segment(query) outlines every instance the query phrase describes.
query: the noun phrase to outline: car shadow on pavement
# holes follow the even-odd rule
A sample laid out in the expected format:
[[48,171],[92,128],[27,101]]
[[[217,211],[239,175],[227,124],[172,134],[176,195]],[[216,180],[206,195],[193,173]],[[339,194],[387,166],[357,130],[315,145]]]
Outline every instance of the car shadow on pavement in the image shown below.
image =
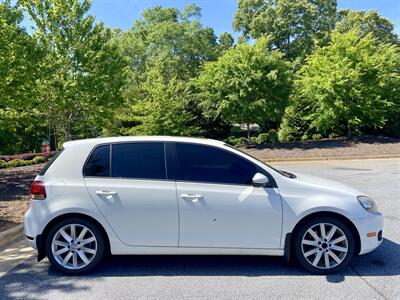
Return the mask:
[[[108,258],[103,264],[94,271],[88,274],[79,276],[66,276],[58,272],[55,268],[51,267],[47,259],[37,264],[35,256],[24,262],[1,278],[0,283],[0,299],[21,298],[38,299],[55,291],[69,293],[84,291],[89,291],[91,287],[90,283],[104,280],[108,277],[192,276],[238,276],[255,277],[266,276],[266,280],[271,276],[315,276],[294,263],[287,264],[284,258],[280,257],[254,256],[206,256],[146,255],[148,256],[139,255],[135,256],[116,256]],[[385,238],[383,244],[376,251],[362,256],[354,257],[349,267],[341,273],[325,276],[328,283],[339,283],[345,281],[348,276],[383,276],[388,277],[400,275],[400,245]]]
[[[301,276],[314,275],[306,271],[296,263],[287,264],[284,258],[280,257],[258,256],[233,256],[223,255],[219,256],[171,255],[139,255],[135,256],[114,256],[109,258],[98,268],[89,275],[94,277],[121,276],[245,276],[249,277],[264,276]],[[400,275],[400,261],[399,257],[400,249],[400,245],[388,239],[384,239],[383,244],[377,249],[371,253],[364,255],[354,257],[349,267],[339,274],[327,275],[327,281],[332,282],[341,282],[337,279],[346,276],[395,276]],[[55,274],[58,272],[51,268],[48,274]]]

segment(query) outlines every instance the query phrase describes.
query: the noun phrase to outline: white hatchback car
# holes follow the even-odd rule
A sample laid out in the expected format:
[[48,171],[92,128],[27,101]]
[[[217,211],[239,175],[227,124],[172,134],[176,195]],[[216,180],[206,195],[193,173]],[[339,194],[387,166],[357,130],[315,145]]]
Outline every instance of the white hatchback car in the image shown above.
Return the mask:
[[354,254],[363,254],[371,251],[382,243],[383,217],[372,200],[355,189],[330,180],[277,170],[236,149],[216,140],[172,137],[114,137],[82,140],[64,143],[64,150],[48,164],[34,180],[31,190],[31,205],[24,218],[26,238],[30,245],[38,250],[38,261],[47,255],[54,267],[66,273],[75,274],[92,270],[107,253],[115,255],[138,254],[252,255],[294,256],[306,269],[318,274],[326,274],[343,269],[349,262]]

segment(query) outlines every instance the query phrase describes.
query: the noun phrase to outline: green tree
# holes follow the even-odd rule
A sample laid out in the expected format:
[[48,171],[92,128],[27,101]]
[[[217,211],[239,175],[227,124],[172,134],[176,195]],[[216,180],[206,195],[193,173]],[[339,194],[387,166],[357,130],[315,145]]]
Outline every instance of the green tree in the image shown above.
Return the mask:
[[244,36],[256,39],[266,35],[269,39],[270,49],[280,49],[288,59],[293,60],[297,58],[303,58],[310,53],[316,45],[325,45],[328,41],[330,31],[334,28],[336,17],[336,0],[239,0],[238,3],[238,9],[234,17],[234,29],[242,32]]
[[23,18],[23,14],[21,9],[17,3],[13,5],[8,0],[0,3],[0,117],[0,153],[10,153],[38,149],[41,141],[38,142],[37,135],[42,135],[46,130],[41,121],[37,110],[35,109],[36,99],[35,80],[40,75],[36,67],[41,58],[42,53],[32,37],[27,34],[24,28],[20,24]]
[[358,27],[361,35],[364,36],[371,32],[372,36],[380,42],[387,43],[399,44],[399,38],[394,31],[394,25],[389,20],[382,16],[375,10],[367,11],[353,11],[348,9],[339,11],[338,16],[338,21],[336,25],[336,30],[343,33]]
[[263,123],[271,120],[280,122],[291,88],[291,71],[290,64],[284,61],[281,54],[277,51],[268,52],[265,38],[261,38],[254,45],[244,44],[238,45],[233,49],[227,51],[215,62],[210,62],[206,64],[203,71],[195,81],[195,85],[199,90],[199,95],[204,112],[207,116],[220,117],[227,122],[234,123],[247,124],[247,130],[248,140],[250,136],[249,123]]
[[198,134],[198,129],[193,124],[194,116],[187,110],[188,100],[190,96],[185,83],[175,78],[165,82],[162,76],[156,68],[148,72],[147,80],[142,85],[141,92],[146,94],[146,99],[137,101],[132,101],[126,108],[121,110],[120,119],[120,125],[124,122],[135,126],[122,127],[118,128],[120,134],[127,135],[164,135],[187,136]]
[[[115,133],[122,134],[191,134],[198,131],[200,115],[195,118],[197,111],[197,104],[191,94],[189,80],[197,75],[202,64],[207,61],[216,59],[218,52],[218,45],[213,30],[202,25],[200,21],[200,8],[194,5],[189,5],[182,11],[172,8],[163,8],[159,6],[143,11],[142,18],[134,23],[131,29],[117,36],[114,41],[123,56],[129,61],[131,66],[129,80],[124,89],[125,106],[118,111],[117,118],[111,127],[116,129]],[[163,108],[159,112],[153,111],[162,103]]]
[[121,87],[124,83],[124,71],[125,63],[115,47],[109,43],[113,33],[101,23],[94,24],[94,17],[88,14],[91,3],[87,0],[20,0],[34,22],[35,26],[33,35],[45,52],[46,56],[39,67],[44,75],[38,80],[37,87],[40,91],[41,110],[46,112],[48,121],[54,129],[62,131],[64,140],[70,140],[72,136],[81,137],[96,135],[96,129],[112,116],[112,110],[122,103]]
[[[346,133],[350,137],[355,133],[360,133],[366,130],[376,130],[384,127],[390,117],[400,114],[400,52],[398,46],[380,43],[369,34],[362,37],[357,29],[353,29],[344,33],[334,32],[332,36],[332,43],[328,46],[317,49],[308,59],[306,63],[299,72],[299,77],[294,84],[296,88],[294,94],[298,101],[303,103],[303,117],[308,123],[309,128],[303,131],[311,130],[324,135],[331,133],[341,134]],[[282,123],[289,126],[294,121],[292,116],[292,120],[287,120]],[[289,114],[284,118],[290,118]],[[284,128],[287,132],[290,128]]]
[[220,48],[222,52],[232,48],[234,44],[234,39],[231,34],[227,32],[223,32],[220,36],[218,40],[219,48]]

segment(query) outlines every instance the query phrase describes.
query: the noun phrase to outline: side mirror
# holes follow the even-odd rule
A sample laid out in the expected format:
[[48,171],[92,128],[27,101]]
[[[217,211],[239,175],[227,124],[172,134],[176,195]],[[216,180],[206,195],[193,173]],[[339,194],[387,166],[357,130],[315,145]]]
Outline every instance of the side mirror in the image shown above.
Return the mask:
[[254,187],[264,187],[268,185],[269,179],[264,175],[260,173],[256,173],[253,177],[252,179],[252,183]]

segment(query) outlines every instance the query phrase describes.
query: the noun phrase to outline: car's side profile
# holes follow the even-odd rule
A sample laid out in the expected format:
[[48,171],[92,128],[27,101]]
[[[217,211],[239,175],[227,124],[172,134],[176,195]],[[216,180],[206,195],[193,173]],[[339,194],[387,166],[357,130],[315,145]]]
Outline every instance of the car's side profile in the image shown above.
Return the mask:
[[86,272],[95,267],[106,254],[120,255],[129,254],[269,255],[295,257],[308,270],[322,275],[340,270],[348,264],[354,254],[364,254],[378,247],[382,241],[383,218],[372,200],[358,191],[340,183],[310,176],[279,171],[238,150],[218,141],[205,139],[170,137],[117,137],[82,140],[65,143],[63,151],[46,166],[36,178],[32,186],[30,207],[25,216],[25,233],[28,243],[38,251],[38,260],[47,255],[51,263],[61,271],[71,274]]

